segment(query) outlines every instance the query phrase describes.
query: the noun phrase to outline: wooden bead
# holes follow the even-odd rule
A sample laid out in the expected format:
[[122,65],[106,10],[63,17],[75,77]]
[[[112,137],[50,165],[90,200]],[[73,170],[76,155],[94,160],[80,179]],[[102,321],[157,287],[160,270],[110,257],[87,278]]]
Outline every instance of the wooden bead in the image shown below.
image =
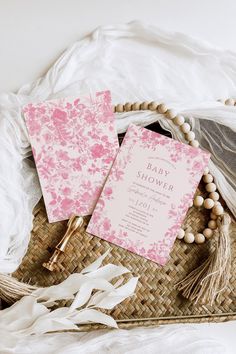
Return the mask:
[[176,115],[174,119],[175,120],[173,120],[175,125],[180,126],[184,124],[185,120],[185,118],[181,115]]
[[140,108],[142,110],[148,110],[149,104],[149,102],[145,101],[146,102],[142,102]]
[[184,123],[180,126],[180,130],[184,133],[188,133],[191,129],[190,125],[188,123]]
[[135,102],[132,106],[132,110],[135,111],[140,110],[140,103],[139,102]]
[[203,231],[203,235],[206,236],[204,237],[208,239],[212,237],[213,233],[212,229],[208,228],[205,228]]
[[162,103],[163,104],[158,105],[158,109],[157,109],[160,114],[165,114],[166,113],[168,109],[166,105]]
[[215,192],[211,192],[209,195],[209,199],[210,198],[215,201],[218,201],[219,199],[219,193]]
[[216,190],[216,185],[213,183],[209,183],[207,184],[206,184],[205,188],[207,192],[210,192],[208,193],[213,192]]
[[214,207],[214,205],[215,205],[213,200],[209,198],[208,198],[204,200],[204,206],[206,209],[210,209]]
[[191,142],[190,140],[190,145],[193,147],[198,148],[199,146],[199,142],[196,140],[192,140]]
[[187,132],[185,136],[187,141],[191,142],[191,141],[195,139],[195,133],[192,131],[188,131],[190,132]]
[[217,215],[216,215],[212,212],[210,213],[210,217],[212,220],[216,220],[217,219]]
[[117,112],[116,111],[116,106],[114,105],[113,104],[112,109],[113,113]]
[[158,103],[154,101],[153,101],[149,104],[148,109],[152,111],[156,111],[158,107]]
[[193,243],[194,241],[194,234],[189,232],[187,232],[186,234],[185,232],[184,241],[187,243]]
[[211,183],[213,180],[213,176],[210,174],[206,174],[205,176],[204,174],[203,181],[206,183]]
[[169,108],[165,114],[168,119],[174,119],[176,116],[176,112],[174,110],[170,109]]
[[131,111],[132,107],[132,104],[128,102],[127,102],[124,106],[125,111],[127,112]]
[[196,196],[194,199],[194,203],[193,201],[194,206],[198,207],[202,206],[204,202],[204,198],[201,196]]
[[205,242],[205,236],[203,234],[199,233],[197,233],[194,238],[195,238],[195,242],[198,244],[201,244]]
[[121,104],[117,104],[116,107],[116,112],[120,113],[124,111],[124,106]]
[[208,223],[208,228],[213,229],[211,230],[215,230],[217,228],[217,224],[215,220],[210,220]]
[[225,105],[234,106],[235,102],[235,100],[231,98],[230,98],[225,101]]
[[212,210],[212,213],[218,216],[223,214],[224,212],[224,210],[222,206],[220,205],[215,205]]
[[178,232],[177,237],[179,239],[183,239],[185,235],[185,232],[181,227]]
[[204,170],[203,174],[205,175],[209,173],[209,168],[207,166]]

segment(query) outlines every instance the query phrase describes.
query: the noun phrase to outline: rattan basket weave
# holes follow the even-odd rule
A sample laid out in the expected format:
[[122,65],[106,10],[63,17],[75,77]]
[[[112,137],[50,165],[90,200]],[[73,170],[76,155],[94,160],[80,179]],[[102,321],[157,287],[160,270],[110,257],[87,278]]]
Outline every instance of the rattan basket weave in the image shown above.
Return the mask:
[[[199,245],[193,244],[189,245],[179,240],[176,241],[172,250],[170,259],[166,266],[161,267],[154,263],[117,246],[111,244],[87,233],[83,230],[71,238],[66,253],[60,257],[61,263],[64,269],[60,272],[51,272],[42,267],[42,263],[49,259],[52,251],[63,235],[66,229],[67,222],[48,223],[43,200],[42,199],[34,209],[34,223],[28,251],[19,268],[13,275],[20,280],[41,286],[47,286],[61,282],[71,273],[81,270],[102,254],[109,248],[111,251],[104,263],[111,262],[120,265],[124,265],[129,268],[132,274],[140,277],[135,296],[127,299],[109,313],[118,321],[120,327],[124,328],[135,326],[151,326],[159,324],[182,322],[217,322],[236,319],[236,247],[235,226],[231,225],[232,268],[229,286],[224,292],[219,302],[215,302],[213,306],[207,305],[196,305],[183,298],[175,288],[175,284],[181,280],[207,256],[209,249],[209,242]],[[194,208],[190,208],[184,222],[185,227],[189,227],[194,231],[204,228],[209,217],[207,211],[198,211]],[[82,328],[88,330],[102,327],[97,325],[87,325]],[[85,227],[89,218],[86,218]]]

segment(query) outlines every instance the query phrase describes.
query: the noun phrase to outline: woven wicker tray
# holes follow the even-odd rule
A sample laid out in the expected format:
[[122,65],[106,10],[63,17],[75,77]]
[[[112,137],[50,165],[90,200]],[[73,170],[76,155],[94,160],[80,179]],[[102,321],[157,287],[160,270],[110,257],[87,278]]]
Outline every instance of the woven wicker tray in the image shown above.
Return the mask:
[[[171,253],[171,258],[165,267],[161,267],[154,263],[98,238],[88,234],[84,230],[72,238],[65,254],[61,256],[61,263],[64,268],[63,272],[50,272],[42,267],[42,263],[48,260],[53,249],[59,241],[66,229],[66,222],[60,222],[52,224],[48,224],[43,200],[34,208],[34,224],[28,251],[21,265],[14,275],[17,279],[43,286],[47,286],[61,282],[71,273],[79,271],[89,264],[109,248],[112,250],[105,261],[127,266],[133,274],[140,277],[136,294],[131,298],[127,299],[110,313],[119,323],[120,327],[128,327],[140,325],[151,325],[181,322],[217,322],[236,319],[236,238],[231,229],[232,249],[232,273],[229,286],[224,293],[220,302],[213,305],[196,306],[180,296],[174,287],[175,283],[183,278],[187,273],[198,265],[207,254],[208,250],[208,243],[201,245],[189,245],[177,240]],[[204,224],[205,215],[191,208],[185,220],[185,226],[192,225],[197,229]],[[98,326],[90,325],[86,329],[98,328]]]
[[[236,246],[235,225],[231,225],[232,268],[229,286],[222,295],[220,301],[212,306],[208,305],[196,305],[183,298],[175,288],[175,284],[181,280],[207,256],[209,249],[209,242],[199,245],[193,244],[189,245],[177,239],[171,253],[170,261],[163,268],[153,262],[132,253],[89,234],[84,231],[73,236],[70,241],[66,253],[61,256],[61,263],[64,268],[61,272],[51,272],[42,267],[42,263],[49,259],[54,248],[63,235],[66,229],[67,222],[47,223],[47,217],[43,200],[42,199],[34,209],[34,223],[28,251],[19,268],[13,275],[20,280],[41,286],[47,286],[59,283],[73,273],[81,270],[88,265],[109,248],[111,251],[104,263],[113,263],[119,265],[124,265],[129,268],[132,274],[140,277],[135,295],[127,299],[113,310],[109,312],[118,322],[121,328],[137,326],[150,326],[154,325],[181,322],[218,322],[236,319]],[[203,228],[209,218],[207,210],[199,212],[194,208],[190,208],[184,222],[185,227],[190,227],[194,232]],[[84,330],[102,328],[98,325],[83,326]],[[85,228],[89,218],[86,218]]]

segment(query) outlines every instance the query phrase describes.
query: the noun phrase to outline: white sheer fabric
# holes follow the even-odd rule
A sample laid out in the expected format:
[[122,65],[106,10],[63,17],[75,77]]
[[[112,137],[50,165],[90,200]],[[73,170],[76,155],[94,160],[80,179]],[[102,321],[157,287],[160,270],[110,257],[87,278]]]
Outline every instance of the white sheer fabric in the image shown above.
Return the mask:
[[[111,89],[114,104],[129,101],[157,100],[163,101],[184,115],[192,124],[202,147],[208,149],[212,154],[210,168],[215,177],[217,185],[232,212],[236,215],[235,201],[236,197],[234,188],[236,171],[235,162],[236,141],[235,137],[236,123],[236,108],[225,106],[216,100],[220,98],[236,97],[236,55],[216,48],[179,33],[166,33],[157,28],[136,22],[129,24],[100,28],[83,40],[77,42],[63,54],[44,77],[29,85],[22,87],[17,94],[4,94],[0,96],[0,208],[1,212],[0,255],[0,272],[11,273],[17,268],[27,249],[32,222],[32,209],[41,196],[36,170],[29,159],[30,153],[30,146],[21,110],[22,106],[31,101],[39,101],[64,96],[77,96],[98,90]],[[13,308],[10,308],[11,328],[3,324],[1,328],[1,353],[78,353],[139,353],[144,351],[154,353],[158,347],[158,353],[225,353],[224,349],[216,342],[196,336],[190,328],[173,326],[160,329],[107,332],[99,332],[95,334],[55,334],[17,338],[22,328],[21,316],[16,318]],[[162,126],[172,132],[174,137],[181,140],[182,137],[176,127],[156,113],[148,112],[138,112],[130,114],[124,113],[117,117],[117,132],[124,132],[131,121],[144,126],[159,119]],[[28,313],[27,308],[24,315]]]
[[157,328],[143,328],[128,330],[99,331],[87,333],[58,333],[43,335],[36,335],[19,339],[15,338],[7,333],[2,332],[2,341],[0,345],[0,349],[2,348],[4,354],[64,354],[131,354],[155,353],[162,354],[226,354],[230,354],[226,347],[214,338],[209,338],[205,335],[200,334],[199,330],[193,326],[185,325],[170,325]]
[[[235,150],[236,109],[217,102],[218,98],[236,96],[236,55],[230,52],[226,52],[179,33],[166,33],[155,27],[135,23],[100,28],[84,39],[76,43],[62,55],[44,77],[29,85],[23,86],[17,94],[4,94],[0,96],[0,145],[1,149],[0,162],[0,195],[1,225],[0,272],[11,273],[16,269],[27,249],[32,221],[32,209],[41,194],[35,170],[27,158],[31,152],[24,121],[21,112],[22,106],[31,101],[39,101],[64,96],[76,96],[98,90],[111,89],[114,104],[129,101],[152,100],[163,101],[180,112],[191,121],[203,147],[207,147],[213,155],[210,168],[215,177],[217,185],[232,212],[236,215],[235,204]],[[176,138],[183,139],[174,126],[159,115],[149,112],[138,112],[130,114],[125,113],[117,117],[117,132],[125,131],[130,121],[145,125],[159,119],[163,127],[171,131]]]

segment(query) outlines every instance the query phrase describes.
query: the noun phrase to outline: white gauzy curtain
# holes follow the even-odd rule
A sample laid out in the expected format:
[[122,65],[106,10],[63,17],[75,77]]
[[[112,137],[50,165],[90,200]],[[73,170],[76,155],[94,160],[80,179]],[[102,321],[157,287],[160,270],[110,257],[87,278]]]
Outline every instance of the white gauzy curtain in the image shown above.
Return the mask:
[[[32,210],[41,195],[35,169],[28,157],[31,153],[27,133],[21,111],[22,106],[31,101],[40,101],[65,96],[77,96],[100,90],[107,89],[111,91],[114,104],[137,101],[162,101],[184,115],[191,123],[203,148],[207,148],[212,154],[210,169],[214,175],[217,185],[229,208],[236,214],[234,185],[235,181],[236,121],[236,108],[217,102],[219,98],[236,97],[236,54],[221,50],[179,33],[167,33],[155,27],[135,22],[129,24],[101,27],[89,36],[71,46],[55,63],[45,76],[31,84],[23,86],[16,94],[1,94],[0,99],[0,208],[1,212],[0,225],[0,272],[11,273],[17,268],[27,249],[32,222]],[[183,139],[175,127],[156,113],[148,112],[138,112],[130,114],[124,113],[117,117],[117,132],[124,132],[131,121],[144,126],[159,119],[162,126],[172,132],[173,136],[179,139]]]

